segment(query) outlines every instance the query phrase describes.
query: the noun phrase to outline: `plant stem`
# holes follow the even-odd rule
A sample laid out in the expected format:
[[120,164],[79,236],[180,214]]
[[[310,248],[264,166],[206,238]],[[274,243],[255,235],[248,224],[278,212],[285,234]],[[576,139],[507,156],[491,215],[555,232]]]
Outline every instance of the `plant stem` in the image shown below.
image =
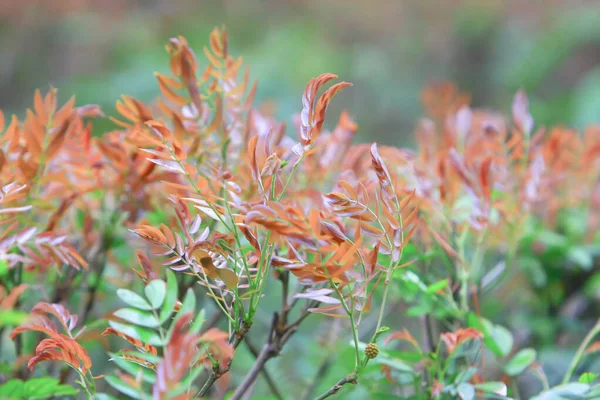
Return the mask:
[[600,319],[599,319],[584,339],[577,350],[573,359],[570,364],[568,369],[562,381],[562,384],[565,384],[569,382],[577,367],[581,361],[584,355],[585,350],[589,344],[600,331]]
[[[300,323],[310,314],[309,309],[318,305],[318,301],[313,301],[308,304],[306,308],[302,311],[300,317],[294,322],[290,324],[287,321],[288,312],[285,308],[281,313],[274,313],[269,333],[266,342],[258,356],[252,368],[238,387],[231,398],[238,400],[245,394],[250,391],[260,372],[264,370],[267,361],[278,356],[285,345],[290,338],[296,331]],[[284,281],[284,285],[288,284]]]
[[263,347],[258,356],[253,366],[240,385],[236,389],[230,399],[231,400],[240,400],[245,393],[253,386],[258,376],[264,368],[267,361],[271,358],[275,356],[278,352],[274,345],[270,343],[266,343]]
[[[266,382],[274,396],[278,399],[281,400],[284,398],[277,386],[276,382],[271,376],[266,368],[263,367],[261,371]],[[248,348],[255,358],[259,358],[260,354],[254,345],[246,338],[245,342]]]
[[357,384],[357,380],[358,378],[354,372],[341,379],[333,386],[327,391],[314,400],[321,400],[329,397],[335,394],[340,390],[341,390],[344,385],[349,383],[353,384]]
[[[227,365],[223,368],[214,368],[211,374],[207,380],[198,393],[201,398],[205,396],[208,392],[216,380],[217,380],[230,370],[231,366],[233,360],[230,360]],[[251,327],[251,324],[243,321],[239,330],[236,330],[230,339],[230,344],[234,350],[243,342],[247,334]]]

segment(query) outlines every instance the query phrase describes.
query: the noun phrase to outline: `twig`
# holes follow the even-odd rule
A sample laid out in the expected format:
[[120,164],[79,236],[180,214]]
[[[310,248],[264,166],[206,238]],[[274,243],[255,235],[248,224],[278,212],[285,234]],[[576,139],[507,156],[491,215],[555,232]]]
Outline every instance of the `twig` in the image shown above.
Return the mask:
[[354,384],[358,383],[357,379],[358,379],[356,373],[351,373],[351,374],[341,379],[333,386],[327,391],[314,400],[321,400],[329,397],[335,394],[340,390],[341,390],[344,385],[349,383]]
[[271,358],[279,354],[279,352],[275,345],[271,343],[266,343],[263,347],[258,356],[253,366],[240,385],[236,389],[231,398],[231,400],[237,400],[241,399],[244,394],[253,386],[259,374],[264,371],[265,363]]
[[102,240],[101,248],[99,250],[94,259],[93,264],[94,269],[97,275],[93,284],[90,284],[88,288],[87,299],[83,309],[83,312],[80,320],[85,323],[86,319],[90,313],[94,305],[97,292],[100,285],[107,262],[107,254],[112,246],[112,236],[107,233]]
[[569,382],[572,376],[584,355],[585,351],[589,344],[600,331],[600,318],[586,336],[581,344],[577,350],[571,363],[562,381],[562,384],[565,384]]
[[283,347],[289,339],[296,331],[298,326],[309,313],[307,310],[310,306],[305,309],[303,313],[293,324],[289,325],[282,321],[279,313],[274,313],[270,331],[267,342],[263,347],[250,371],[235,391],[230,400],[239,400],[253,385],[258,376],[259,372],[263,370],[267,361],[279,355]]
[[[422,318],[423,326],[425,332],[424,339],[424,353],[430,353],[434,347],[433,335],[431,321],[429,314],[425,314]],[[424,382],[428,387],[430,380],[429,372],[425,368],[424,375]]]
[[424,349],[426,353],[430,352],[434,349],[435,345],[433,335],[433,329],[431,321],[431,318],[429,314],[425,314],[423,318],[424,329],[425,331],[425,335],[424,337],[425,341],[424,345],[425,349]]
[[239,400],[247,393],[249,394],[260,372],[264,370],[266,362],[272,358],[277,357],[286,343],[295,332],[302,321],[310,314],[309,309],[318,306],[318,302],[314,301],[310,301],[305,307],[296,321],[290,324],[287,321],[291,308],[288,303],[289,271],[285,271],[278,277],[282,283],[282,299],[281,312],[274,312],[269,334],[266,342],[258,356],[252,368],[230,398],[232,400]]
[[[231,359],[223,369],[219,366],[215,367],[207,380],[200,390],[198,394],[200,397],[204,397],[209,391],[216,380],[217,380],[225,374],[230,370],[232,364],[232,360]],[[234,350],[243,342],[251,327],[250,323],[245,321],[241,321],[239,330],[233,334],[229,341],[230,344]]]

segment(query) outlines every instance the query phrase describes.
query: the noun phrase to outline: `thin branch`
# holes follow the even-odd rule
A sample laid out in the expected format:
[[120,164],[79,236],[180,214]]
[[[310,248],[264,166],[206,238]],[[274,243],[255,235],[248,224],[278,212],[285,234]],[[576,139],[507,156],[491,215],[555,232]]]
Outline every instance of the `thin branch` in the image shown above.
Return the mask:
[[[434,345],[432,327],[430,316],[429,314],[425,314],[425,315],[421,317],[423,325],[424,333],[424,352],[427,354],[432,352]],[[424,380],[426,385],[429,386],[430,378],[429,373],[427,369],[425,369],[424,374]]]
[[288,325],[287,319],[291,309],[287,302],[289,279],[289,271],[284,271],[279,278],[283,284],[282,299],[282,310],[280,313],[274,312],[271,327],[266,342],[258,356],[252,368],[232,395],[231,400],[240,400],[246,393],[248,396],[260,372],[264,370],[267,361],[279,355],[282,349],[289,339],[296,331],[299,325],[310,313],[308,310],[313,307],[317,307],[319,303],[315,301],[310,301],[305,307],[296,321]]
[[[215,367],[207,380],[200,390],[198,394],[200,397],[204,397],[209,391],[216,380],[217,380],[225,374],[230,370],[232,364],[232,360],[231,359],[223,369],[219,366]],[[234,350],[243,342],[251,327],[251,324],[245,321],[241,321],[239,331],[235,332],[231,337],[229,341]]]
[[351,374],[341,379],[333,386],[327,391],[314,400],[321,400],[332,396],[342,389],[343,386],[349,383],[354,384],[358,383],[357,379],[358,379],[356,373],[351,373]]
[[233,400],[240,400],[245,393],[253,386],[259,374],[264,371],[265,363],[271,358],[277,355],[279,352],[275,345],[271,343],[266,343],[263,347],[258,356],[253,366],[240,385],[238,386],[230,399]]
[[600,318],[583,340],[581,344],[577,350],[569,366],[567,371],[562,380],[562,384],[565,384],[569,382],[571,378],[585,354],[585,351],[589,344],[600,331]]

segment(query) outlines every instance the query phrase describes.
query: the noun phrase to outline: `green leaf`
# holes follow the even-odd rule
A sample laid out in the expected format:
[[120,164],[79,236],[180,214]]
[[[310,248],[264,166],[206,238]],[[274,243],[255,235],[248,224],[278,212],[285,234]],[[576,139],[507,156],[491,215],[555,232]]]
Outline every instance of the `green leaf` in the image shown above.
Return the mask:
[[547,274],[539,258],[534,257],[530,256],[523,256],[518,259],[517,263],[520,267],[525,273],[528,277],[529,281],[536,287],[540,288],[546,285],[548,279]]
[[109,325],[114,329],[134,338],[140,340],[145,343],[148,343],[155,346],[163,346],[164,344],[159,335],[155,332],[151,330],[142,327],[126,324],[121,323],[113,321],[109,321]]
[[492,335],[494,341],[497,345],[499,349],[502,356],[503,357],[507,356],[511,352],[514,342],[512,333],[504,327],[500,325],[494,325]]
[[190,328],[190,333],[194,334],[198,334],[202,328],[203,325],[206,320],[205,315],[206,314],[204,309],[202,309],[196,316],[192,325]]
[[17,398],[24,398],[24,390],[25,386],[23,381],[18,379],[12,379],[0,386],[0,398],[12,399]]
[[65,384],[56,387],[53,394],[55,396],[75,396],[79,393],[78,390],[69,385]]
[[[152,363],[157,364],[163,359],[159,356],[148,353],[135,350],[133,351],[127,351],[127,355],[139,358],[143,360]],[[142,366],[144,366],[139,364],[132,360],[125,360],[131,363]]]
[[149,327],[157,327],[161,324],[157,319],[152,313],[133,308],[122,308],[113,313],[114,315],[136,325],[140,326]]
[[29,380],[25,382],[24,393],[24,397],[29,398],[43,398],[48,397],[54,394],[55,388],[59,385],[59,381],[56,379],[48,377],[44,377],[46,378],[41,378]]
[[486,393],[492,393],[497,394],[501,396],[506,396],[507,394],[507,385],[502,382],[487,382],[483,383],[474,385],[476,389],[482,391]]
[[135,377],[142,375],[141,376],[142,380],[151,384],[154,384],[156,381],[156,374],[149,369],[142,366],[138,364],[127,360],[121,357],[119,354],[109,353],[112,361],[124,371]]
[[593,265],[593,258],[591,253],[584,247],[579,246],[577,247],[573,247],[568,250],[567,255],[568,260],[581,268],[585,270],[589,270]]
[[377,364],[387,365],[388,366],[399,371],[404,372],[412,373],[414,372],[412,367],[401,360],[389,357],[383,355],[379,355],[376,359],[372,360]]
[[0,310],[0,327],[11,326],[15,326],[19,325],[25,321],[29,315],[28,313],[16,310],[7,309],[9,310]]
[[406,315],[410,317],[416,317],[424,315],[432,312],[434,304],[430,300],[429,302],[430,298],[422,297],[421,302],[410,307],[406,310]]
[[557,400],[568,400],[576,398],[580,398],[585,395],[590,390],[590,386],[588,384],[573,382],[571,383],[565,384],[557,386],[549,390],[544,392],[537,396],[531,398],[531,400],[544,400],[548,399]]
[[96,393],[95,399],[98,400],[120,400],[115,397],[107,394],[105,393]]
[[133,292],[126,289],[118,289],[117,292],[118,297],[122,300],[127,304],[133,307],[143,310],[152,310],[153,308],[144,298]]
[[126,395],[135,399],[140,399],[145,398],[151,396],[142,396],[142,394],[119,378],[114,376],[105,376],[105,380],[106,380],[108,384],[120,392]]
[[537,239],[538,240],[543,243],[546,247],[551,248],[563,248],[568,245],[568,241],[566,237],[558,233],[551,231],[543,231],[538,234]]
[[417,363],[422,360],[427,356],[423,354],[416,352],[406,352],[391,350],[387,350],[386,353],[393,357],[407,362],[416,364]]
[[426,293],[430,294],[434,294],[448,286],[448,279],[445,279],[434,283],[427,287],[426,292]]
[[175,389],[171,390],[170,395],[175,396],[181,394],[185,391],[191,386],[192,386],[197,377],[201,374],[205,367],[204,366],[200,366],[191,370],[186,378],[183,379],[180,383]]
[[457,384],[468,383],[468,382],[473,376],[477,371],[477,368],[473,367],[471,367],[459,373],[454,382]]
[[493,324],[487,319],[478,317],[474,312],[468,313],[466,318],[468,327],[476,329],[483,333],[484,336],[483,341],[486,347],[491,351],[498,357],[503,357],[503,352],[500,346],[496,342],[493,337],[492,333],[494,329]]
[[505,364],[504,369],[506,374],[510,376],[515,376],[520,374],[535,360],[536,356],[536,351],[531,348],[527,348],[521,350],[517,353]]
[[167,285],[165,301],[163,302],[159,318],[161,324],[165,322],[171,315],[175,306],[177,301],[178,291],[178,286],[176,277],[172,270],[167,269]]
[[153,308],[157,308],[161,306],[165,298],[166,292],[166,284],[164,281],[156,279],[147,284],[144,290],[146,297],[149,301]]
[[0,278],[1,278],[7,275],[8,271],[8,264],[6,260],[0,260]]
[[472,384],[466,383],[461,383],[457,388],[458,393],[460,398],[463,400],[473,400],[475,397],[475,388]]
[[600,374],[588,372],[586,372],[579,377],[578,381],[581,383],[589,384],[596,380],[600,375]]
[[183,301],[180,309],[174,318],[174,320],[169,329],[167,334],[167,338],[170,338],[173,330],[176,324],[176,321],[180,318],[185,314],[189,312],[194,313],[196,305],[196,300],[195,295],[191,287],[186,293],[186,295]]

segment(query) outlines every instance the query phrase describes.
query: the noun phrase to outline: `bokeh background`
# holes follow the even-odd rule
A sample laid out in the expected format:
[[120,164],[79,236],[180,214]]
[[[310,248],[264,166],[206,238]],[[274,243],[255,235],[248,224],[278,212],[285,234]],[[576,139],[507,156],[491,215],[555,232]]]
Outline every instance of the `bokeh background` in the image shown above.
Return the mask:
[[[168,58],[163,46],[170,37],[184,34],[200,55],[212,28],[225,24],[229,30],[231,53],[243,56],[259,86],[259,101],[274,101],[276,116],[287,121],[301,108],[300,97],[307,80],[323,72],[333,72],[356,85],[333,103],[336,113],[343,107],[351,111],[360,126],[359,140],[374,140],[391,144],[405,144],[411,142],[414,125],[421,115],[420,92],[427,83],[440,80],[454,80],[462,90],[472,93],[473,105],[508,111],[513,94],[520,88],[525,88],[531,98],[533,115],[540,124],[563,123],[577,128],[600,119],[600,2],[571,0],[413,0],[71,0],[1,0],[0,7],[0,107],[6,111],[21,110],[30,104],[34,89],[55,85],[64,98],[75,92],[80,103],[99,103],[109,115],[113,113],[115,101],[123,92],[147,101],[159,94],[153,71],[168,72]],[[334,125],[336,116],[328,121]]]
[[[428,83],[450,80],[472,95],[472,105],[509,112],[513,94],[520,88],[527,90],[536,122],[541,125],[560,124],[580,128],[591,122],[600,122],[600,1],[559,0],[221,0],[0,0],[0,110],[19,113],[31,104],[35,88],[58,87],[61,102],[75,92],[79,104],[99,103],[107,115],[115,115],[114,102],[123,93],[151,102],[159,93],[153,71],[169,73],[168,56],[163,46],[171,36],[185,35],[203,63],[202,49],[215,25],[228,27],[231,54],[243,56],[253,78],[259,81],[257,100],[271,105],[280,120],[290,122],[294,113],[301,111],[301,95],[309,78],[331,71],[355,85],[334,99],[327,126],[333,126],[342,107],[349,110],[360,126],[357,140],[410,146],[415,125],[423,113],[419,94]],[[506,316],[515,326],[547,338],[548,350],[540,354],[551,380],[556,378],[572,353],[555,349],[552,338],[557,326],[574,326],[574,322],[554,315],[552,307],[546,314],[519,306],[519,311]],[[291,356],[272,365],[272,373],[282,382],[290,382],[289,391],[301,390],[297,376],[310,383],[315,367],[305,362],[308,358],[318,364],[324,350],[310,342],[312,335],[295,341]],[[234,365],[236,373],[249,370],[254,358],[242,352]],[[347,372],[343,364],[331,369],[326,384]],[[99,132],[116,128],[108,119],[94,125]],[[258,316],[267,327],[271,313],[268,309]],[[548,291],[561,299],[569,295],[549,287]],[[260,344],[264,332],[251,339]],[[323,330],[316,321],[310,329]],[[322,334],[338,335],[335,329]],[[541,310],[549,301],[543,297]],[[562,273],[554,280],[561,283]],[[255,393],[266,393],[264,387]]]

